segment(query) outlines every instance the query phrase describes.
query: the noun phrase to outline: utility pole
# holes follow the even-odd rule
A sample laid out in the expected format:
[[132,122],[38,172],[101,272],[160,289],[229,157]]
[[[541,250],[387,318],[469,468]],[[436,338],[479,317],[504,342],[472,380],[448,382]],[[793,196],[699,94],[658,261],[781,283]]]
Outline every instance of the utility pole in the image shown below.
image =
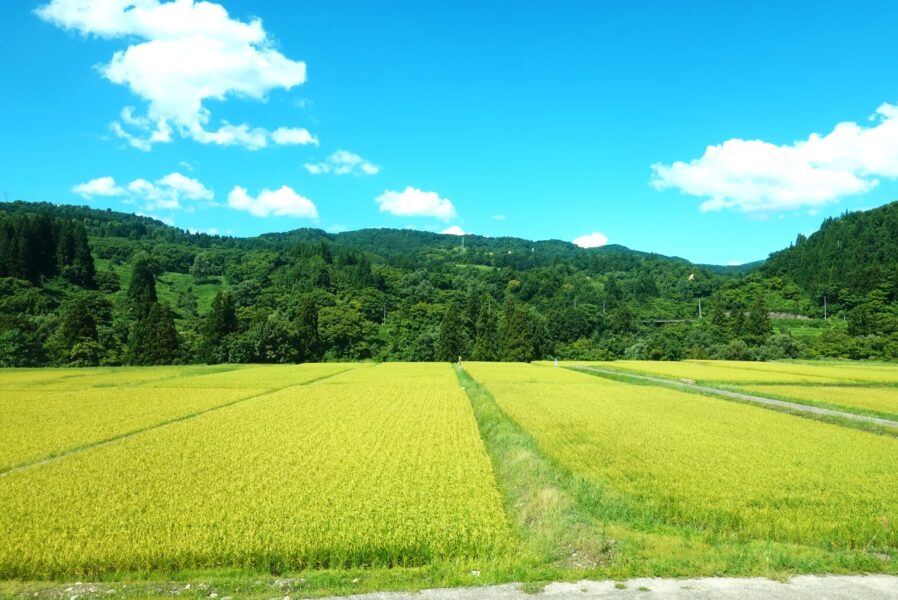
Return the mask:
[[701,297],[699,297],[698,300],[698,313],[699,319],[702,319],[703,318],[702,309]]
[[828,297],[824,296],[824,320],[827,320],[827,308],[828,310],[827,302],[827,298]]

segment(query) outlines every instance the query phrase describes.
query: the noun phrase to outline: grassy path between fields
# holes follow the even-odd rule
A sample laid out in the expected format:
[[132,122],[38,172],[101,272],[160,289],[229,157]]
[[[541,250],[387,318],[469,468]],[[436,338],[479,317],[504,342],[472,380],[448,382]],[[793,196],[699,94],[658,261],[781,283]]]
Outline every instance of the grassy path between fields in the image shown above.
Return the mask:
[[503,412],[487,389],[461,368],[455,367],[459,382],[469,398],[485,445],[492,462],[497,481],[506,503],[506,510],[522,544],[538,562],[567,568],[588,568],[608,563],[614,550],[615,541],[608,538],[603,524],[577,500],[577,487],[583,493],[587,489],[571,475],[561,469],[543,454],[531,436],[516,424]]
[[14,466],[0,472],[0,478],[31,468],[56,461],[93,449],[119,442],[152,431],[174,424],[189,420],[205,414],[226,408],[271,394],[295,387],[302,387],[349,371],[351,367],[340,371],[319,377],[297,384],[292,384],[275,388],[270,388],[258,393],[167,420],[149,425],[145,427],[118,434],[114,436],[72,448]]
[[877,433],[898,435],[898,421],[849,412],[831,409],[813,405],[777,399],[694,383],[606,368],[585,365],[565,367],[572,370],[628,383],[641,383],[662,386],[682,391],[707,395],[753,404],[799,416],[804,416],[842,425],[856,425],[863,429]]

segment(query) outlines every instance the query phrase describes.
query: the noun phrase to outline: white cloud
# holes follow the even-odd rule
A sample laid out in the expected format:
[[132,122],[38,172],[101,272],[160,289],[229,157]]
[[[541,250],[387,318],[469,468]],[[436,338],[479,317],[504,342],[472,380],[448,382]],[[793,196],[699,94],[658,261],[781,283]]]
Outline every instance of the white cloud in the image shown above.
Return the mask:
[[572,243],[582,248],[594,248],[603,246],[608,243],[608,239],[606,235],[596,232],[592,233],[575,238]]
[[73,192],[88,200],[95,196],[118,196],[124,194],[124,189],[116,184],[115,179],[109,175],[91,180],[87,182],[79,184],[71,188]]
[[119,197],[126,203],[142,202],[145,210],[169,209],[174,210],[182,208],[181,201],[186,200],[208,204],[214,203],[214,193],[197,180],[176,172],[167,175],[153,182],[140,178],[132,181],[124,187],[117,185],[113,177],[102,177],[74,186],[71,190],[88,200],[96,196]]
[[387,190],[376,199],[381,212],[386,212],[398,216],[420,216],[435,217],[446,221],[456,216],[455,208],[449,199],[440,198],[436,192],[426,192],[410,186],[401,192]]
[[206,229],[192,228],[188,228],[187,231],[192,234],[202,234],[204,233],[210,235],[216,235],[214,236],[220,235],[220,231],[216,227],[211,227]]
[[178,193],[181,197],[192,200],[199,200],[212,201],[214,198],[214,193],[197,180],[176,172],[165,176],[156,183],[171,190]]
[[496,214],[498,215],[493,215],[491,218],[494,220],[500,221],[504,221],[506,220],[506,216],[501,214]]
[[276,50],[258,18],[245,22],[230,17],[224,7],[213,2],[188,0],[165,2],[158,0],[53,0],[35,11],[39,17],[61,28],[103,38],[127,40],[128,46],[115,52],[109,62],[98,67],[99,72],[110,82],[128,87],[133,93],[147,102],[146,116],[135,116],[133,108],[125,108],[119,120],[111,124],[112,131],[136,148],[149,150],[153,144],[170,142],[172,130],[201,143],[234,144],[253,149],[264,147],[268,141],[269,132],[246,124],[234,125],[224,122],[217,129],[207,130],[212,116],[205,102],[236,97],[264,100],[271,90],[292,88],[306,81],[306,63],[289,59]]
[[345,175],[349,174],[358,175],[375,175],[380,171],[380,167],[364,159],[357,154],[344,150],[337,150],[323,162],[315,163],[305,163],[304,168],[312,175],[332,173],[338,175]]
[[814,209],[847,196],[867,192],[879,184],[877,177],[898,178],[898,105],[882,104],[871,119],[876,123],[868,128],[852,122],[842,122],[826,135],[812,134],[806,139],[786,145],[777,145],[759,140],[730,139],[718,145],[708,147],[702,157],[688,162],[677,161],[670,165],[658,164],[652,165],[653,174],[651,184],[658,190],[673,188],[690,195],[707,198],[701,205],[701,211],[713,211],[728,208],[747,213],[765,213],[803,209]]
[[442,234],[458,236],[462,236],[466,234],[464,230],[458,225],[454,225],[445,229],[440,232]]
[[246,211],[258,217],[266,217],[270,215],[317,219],[318,215],[317,210],[312,201],[298,194],[291,188],[285,185],[274,191],[265,189],[255,198],[251,197],[245,188],[235,185],[228,197],[228,205],[234,209]]
[[215,144],[224,146],[239,145],[251,150],[256,150],[264,148],[268,145],[268,133],[264,128],[252,127],[246,124],[234,125],[222,120],[222,124],[216,131],[208,131],[198,124],[192,125],[189,130],[190,135],[195,141],[205,144]]
[[275,130],[272,134],[272,139],[276,144],[283,145],[319,145],[319,140],[306,129],[302,128],[290,128],[282,127]]

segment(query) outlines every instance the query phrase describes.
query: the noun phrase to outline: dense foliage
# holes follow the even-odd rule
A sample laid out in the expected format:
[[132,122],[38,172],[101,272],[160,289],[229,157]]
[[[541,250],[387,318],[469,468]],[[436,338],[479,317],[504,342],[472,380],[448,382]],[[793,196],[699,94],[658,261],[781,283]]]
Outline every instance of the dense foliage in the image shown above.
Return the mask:
[[[714,267],[614,246],[586,250],[559,240],[536,242],[513,238],[459,237],[406,230],[366,230],[333,234],[310,228],[244,239],[189,233],[145,217],[84,207],[19,202],[0,204],[0,366],[333,361],[337,360],[529,360],[542,358],[675,360],[685,358],[768,359],[805,356],[898,357],[898,317],[892,308],[898,284],[895,236],[889,235],[898,207],[890,206],[826,223],[821,232],[778,254],[761,268]],[[859,279],[850,264],[855,260],[873,273]],[[830,252],[833,243],[847,252]]]
[[769,275],[788,275],[812,298],[819,303],[826,301],[827,308],[845,313],[849,332],[852,336],[878,338],[885,336],[893,339],[898,329],[898,220],[898,202],[877,209],[847,214],[837,219],[827,219],[819,231],[808,238],[800,235],[790,248],[773,254],[762,270]]

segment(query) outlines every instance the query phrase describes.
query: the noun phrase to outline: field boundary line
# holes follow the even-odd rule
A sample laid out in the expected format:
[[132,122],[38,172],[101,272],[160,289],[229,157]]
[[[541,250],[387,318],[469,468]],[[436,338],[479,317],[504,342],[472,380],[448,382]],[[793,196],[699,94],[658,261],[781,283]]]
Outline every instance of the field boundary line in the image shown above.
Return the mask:
[[211,412],[223,409],[248,401],[296,387],[303,387],[346,372],[354,367],[350,367],[336,372],[296,384],[267,389],[262,392],[181,416],[94,442],[75,447],[56,454],[52,454],[41,458],[14,466],[0,472],[0,478],[35,467],[57,461],[86,451],[115,443],[158,429],[195,418]]
[[698,392],[710,395],[749,403],[769,408],[779,409],[788,411],[855,421],[898,430],[898,421],[894,420],[846,412],[805,404],[781,400],[681,381],[585,365],[567,367],[573,370],[626,379],[633,379],[684,391]]

